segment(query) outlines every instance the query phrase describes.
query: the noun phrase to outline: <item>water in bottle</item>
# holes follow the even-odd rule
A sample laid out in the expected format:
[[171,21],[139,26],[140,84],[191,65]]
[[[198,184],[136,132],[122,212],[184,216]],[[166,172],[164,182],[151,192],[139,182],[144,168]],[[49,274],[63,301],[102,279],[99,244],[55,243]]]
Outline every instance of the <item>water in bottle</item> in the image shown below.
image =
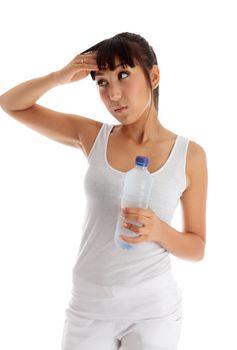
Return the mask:
[[[124,249],[130,250],[136,248],[136,245],[141,243],[129,243],[119,239],[119,236],[122,235],[133,237],[138,237],[138,234],[130,230],[123,227],[122,208],[131,207],[148,208],[153,178],[148,170],[149,158],[142,156],[137,156],[135,160],[135,167],[126,173],[124,181],[122,193],[121,198],[121,203],[120,210],[117,221],[114,239],[117,246]],[[131,223],[137,226],[142,226],[142,224],[135,221],[130,220],[126,220],[127,223]]]

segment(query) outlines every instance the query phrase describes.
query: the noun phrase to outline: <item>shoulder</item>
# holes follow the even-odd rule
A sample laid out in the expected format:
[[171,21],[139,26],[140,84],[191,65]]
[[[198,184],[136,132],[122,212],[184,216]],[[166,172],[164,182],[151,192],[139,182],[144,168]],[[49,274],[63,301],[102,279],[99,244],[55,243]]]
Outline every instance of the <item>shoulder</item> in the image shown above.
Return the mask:
[[204,178],[207,177],[207,160],[206,153],[203,147],[199,144],[191,140],[189,140],[189,142],[187,152],[186,169],[187,175],[189,179],[189,183],[191,183],[199,180],[204,177]]
[[81,136],[80,141],[81,139],[81,146],[83,151],[86,156],[89,154],[92,147],[96,138],[104,123],[101,122],[96,120],[90,119],[88,118],[87,122],[85,124],[84,131]]
[[194,165],[204,161],[206,161],[206,153],[203,147],[199,144],[191,140],[189,140],[189,143],[187,153],[187,160],[189,161],[190,165]]

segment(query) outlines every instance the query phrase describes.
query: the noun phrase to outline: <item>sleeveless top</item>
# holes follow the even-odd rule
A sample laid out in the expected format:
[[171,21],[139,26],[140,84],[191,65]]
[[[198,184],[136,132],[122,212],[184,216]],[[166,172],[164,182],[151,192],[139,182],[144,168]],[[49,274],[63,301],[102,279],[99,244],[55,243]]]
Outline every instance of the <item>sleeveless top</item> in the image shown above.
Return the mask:
[[[176,306],[181,302],[181,292],[172,274],[169,252],[154,241],[139,242],[135,250],[127,250],[120,248],[115,244],[114,237],[117,219],[120,212],[120,204],[123,182],[126,173],[113,168],[107,161],[107,147],[109,136],[114,124],[103,123],[87,158],[88,166],[84,179],[84,187],[86,198],[86,206],[84,220],[82,226],[82,236],[76,262],[72,271],[72,297],[67,311],[68,317],[75,320],[76,315],[88,318],[107,320],[124,319],[134,320],[155,317],[162,317],[174,311]],[[178,135],[168,158],[164,165],[159,169],[151,174],[153,178],[152,191],[149,206],[162,221],[170,224],[180,198],[186,187],[186,157],[189,140],[182,136]]]

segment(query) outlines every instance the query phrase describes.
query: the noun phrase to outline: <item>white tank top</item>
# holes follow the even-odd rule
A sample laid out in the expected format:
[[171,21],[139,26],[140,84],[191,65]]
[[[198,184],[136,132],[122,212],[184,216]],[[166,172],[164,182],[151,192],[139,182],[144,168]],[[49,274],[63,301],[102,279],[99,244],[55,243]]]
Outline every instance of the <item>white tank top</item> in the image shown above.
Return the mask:
[[[84,180],[84,187],[86,198],[86,209],[82,229],[83,233],[77,258],[72,273],[73,284],[72,291],[72,298],[67,311],[71,318],[76,314],[95,319],[111,320],[116,319],[141,319],[152,317],[159,317],[168,312],[172,312],[173,308],[180,302],[180,292],[172,275],[169,252],[160,246],[157,242],[149,241],[137,244],[137,249],[131,250],[124,250],[115,245],[114,237],[117,219],[120,209],[121,194],[124,178],[126,173],[113,168],[107,161],[107,149],[108,139],[114,124],[104,123],[98,133],[94,143],[87,158],[88,162],[88,167]],[[189,140],[182,136],[178,135],[168,158],[164,165],[152,174],[153,178],[153,186],[149,206],[161,220],[170,224],[180,198],[186,187],[186,175],[185,170],[187,149]]]

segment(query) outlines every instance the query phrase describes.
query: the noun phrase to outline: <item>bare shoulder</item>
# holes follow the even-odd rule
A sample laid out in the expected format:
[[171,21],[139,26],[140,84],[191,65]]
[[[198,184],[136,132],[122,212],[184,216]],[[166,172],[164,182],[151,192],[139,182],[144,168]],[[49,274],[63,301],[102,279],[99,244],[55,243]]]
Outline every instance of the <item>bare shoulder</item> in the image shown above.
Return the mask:
[[199,144],[191,140],[190,139],[187,154],[187,159],[191,167],[196,165],[199,164],[200,166],[200,162],[206,162],[206,153],[203,147]]
[[80,135],[80,146],[82,150],[86,156],[87,157],[90,152],[90,151],[99,132],[103,124],[102,122],[92,119],[88,118],[84,118],[83,134],[82,132]]
[[199,144],[191,140],[190,139],[187,152],[186,171],[188,179],[188,184],[189,186],[192,182],[197,181],[203,177],[207,177],[207,160],[206,153],[203,147]]

